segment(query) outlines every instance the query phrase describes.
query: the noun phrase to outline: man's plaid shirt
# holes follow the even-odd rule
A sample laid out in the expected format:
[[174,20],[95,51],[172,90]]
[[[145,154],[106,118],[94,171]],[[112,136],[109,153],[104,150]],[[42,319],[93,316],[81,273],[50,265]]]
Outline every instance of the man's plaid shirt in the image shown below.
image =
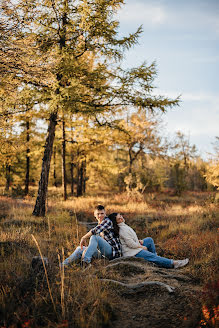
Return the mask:
[[111,245],[112,249],[112,256],[113,258],[117,258],[122,256],[122,252],[121,245],[119,237],[115,237],[113,225],[112,221],[109,218],[105,217],[102,222],[95,227],[96,228],[91,229],[92,234],[94,235],[99,234],[102,232],[104,233],[104,239]]

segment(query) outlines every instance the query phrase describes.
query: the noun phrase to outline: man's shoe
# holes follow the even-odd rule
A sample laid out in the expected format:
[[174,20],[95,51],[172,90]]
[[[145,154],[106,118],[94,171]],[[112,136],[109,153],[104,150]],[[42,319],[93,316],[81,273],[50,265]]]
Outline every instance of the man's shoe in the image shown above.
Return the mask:
[[186,259],[182,260],[178,260],[174,261],[174,269],[186,266],[188,264],[189,260],[187,257]]

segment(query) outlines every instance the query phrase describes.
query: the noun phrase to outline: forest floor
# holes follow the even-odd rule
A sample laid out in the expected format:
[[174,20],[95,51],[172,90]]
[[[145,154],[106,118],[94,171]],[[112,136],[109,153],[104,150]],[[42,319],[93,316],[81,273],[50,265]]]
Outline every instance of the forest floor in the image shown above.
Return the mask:
[[[111,197],[86,197],[79,199],[70,199],[66,203],[51,197],[48,203],[48,211],[45,219],[32,216],[34,198],[14,199],[8,197],[0,196],[0,230],[1,240],[0,245],[1,259],[0,264],[1,272],[0,327],[10,328],[21,327],[105,327],[122,328],[134,327],[139,328],[188,327],[217,327],[218,313],[218,248],[217,239],[219,214],[218,203],[214,203],[215,193],[186,193],[181,198],[166,194],[152,194],[130,199],[130,195],[115,195]],[[126,217],[127,221],[137,232],[140,239],[149,236],[154,238],[157,248],[158,255],[176,259],[190,258],[189,266],[179,269],[164,269],[135,258],[124,258],[111,261],[103,260],[95,260],[90,268],[84,270],[78,265],[73,265],[64,271],[59,270],[59,262],[71,253],[78,244],[81,236],[86,230],[86,222],[94,221],[92,211],[97,202],[105,205],[108,213],[114,211],[120,212]],[[32,258],[41,254],[47,258],[49,262],[42,271],[35,272],[31,265]]]

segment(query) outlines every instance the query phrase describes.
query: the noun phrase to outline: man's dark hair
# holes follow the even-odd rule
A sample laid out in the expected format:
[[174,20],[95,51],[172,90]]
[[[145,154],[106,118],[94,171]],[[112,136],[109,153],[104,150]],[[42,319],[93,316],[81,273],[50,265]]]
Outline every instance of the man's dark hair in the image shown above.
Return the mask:
[[97,205],[95,209],[98,210],[105,210],[104,206],[102,205]]

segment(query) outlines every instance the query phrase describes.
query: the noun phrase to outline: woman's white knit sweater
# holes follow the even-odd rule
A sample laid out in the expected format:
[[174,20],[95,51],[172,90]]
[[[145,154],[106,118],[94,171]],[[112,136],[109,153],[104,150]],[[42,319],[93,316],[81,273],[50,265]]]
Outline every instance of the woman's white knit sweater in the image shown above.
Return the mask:
[[122,247],[122,250],[123,256],[134,256],[142,250],[142,247],[134,230],[129,226],[123,222],[118,224],[119,228],[119,234]]

